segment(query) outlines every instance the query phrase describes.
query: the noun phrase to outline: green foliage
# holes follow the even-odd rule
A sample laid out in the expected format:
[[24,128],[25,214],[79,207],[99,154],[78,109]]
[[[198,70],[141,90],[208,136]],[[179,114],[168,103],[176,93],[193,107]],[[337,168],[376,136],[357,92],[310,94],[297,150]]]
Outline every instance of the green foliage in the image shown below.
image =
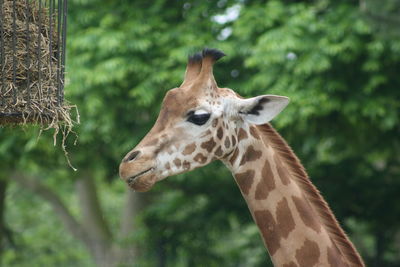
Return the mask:
[[2,266],[40,267],[43,266],[93,266],[89,257],[82,244],[76,242],[71,236],[67,235],[64,228],[59,223],[49,205],[28,192],[13,184],[8,190],[7,202],[8,208],[6,214],[7,221],[12,233],[14,244],[2,254]]
[[[66,201],[73,212],[80,206],[74,198],[72,181],[86,171],[93,173],[96,179],[105,213],[113,229],[118,227],[124,187],[121,181],[116,181],[119,161],[149,130],[154,122],[166,91],[179,85],[183,76],[187,54],[207,46],[221,48],[228,56],[215,66],[215,75],[220,87],[229,87],[246,97],[267,93],[290,96],[291,104],[273,123],[298,154],[313,180],[326,198],[368,263],[373,261],[378,248],[383,243],[381,265],[394,266],[400,262],[399,249],[395,244],[394,236],[399,233],[398,220],[400,213],[399,125],[400,111],[400,40],[382,35],[360,9],[357,1],[185,1],[120,1],[70,0],[66,98],[78,105],[82,124],[75,129],[79,137],[77,146],[73,146],[74,137],[68,138],[68,150],[73,164],[79,171],[75,174],[67,167],[62,150],[52,145],[52,133],[45,131],[37,142],[38,131],[31,128],[22,133],[15,129],[0,129],[0,166],[8,176],[16,170],[37,174]],[[154,266],[161,251],[165,254],[168,266],[264,266],[270,263],[246,206],[228,171],[218,162],[208,167],[165,180],[154,188],[152,205],[141,216],[141,229],[131,238],[144,247],[143,266]],[[20,266],[90,266],[88,252],[75,242],[52,216],[48,206],[27,193],[17,194],[14,186],[8,193],[7,222],[24,245],[22,252],[10,249],[5,251],[3,262]],[[218,22],[215,16],[224,14],[233,7],[240,12],[237,18]],[[32,229],[23,230],[30,224],[35,225]]]

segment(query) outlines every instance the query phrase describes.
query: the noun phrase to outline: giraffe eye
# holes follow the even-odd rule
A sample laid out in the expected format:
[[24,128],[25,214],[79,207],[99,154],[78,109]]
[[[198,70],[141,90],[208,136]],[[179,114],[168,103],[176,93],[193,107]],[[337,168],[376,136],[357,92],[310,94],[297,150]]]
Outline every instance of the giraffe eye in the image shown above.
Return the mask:
[[188,113],[188,116],[187,121],[200,126],[200,125],[204,125],[209,119],[211,114],[210,113],[196,114],[192,111]]

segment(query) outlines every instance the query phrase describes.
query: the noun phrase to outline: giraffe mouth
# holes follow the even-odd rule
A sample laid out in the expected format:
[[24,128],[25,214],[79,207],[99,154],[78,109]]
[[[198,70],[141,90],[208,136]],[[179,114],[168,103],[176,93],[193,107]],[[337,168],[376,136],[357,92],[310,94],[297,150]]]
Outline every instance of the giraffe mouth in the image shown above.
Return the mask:
[[148,169],[138,173],[134,175],[127,179],[127,182],[130,187],[133,183],[134,183],[137,178],[154,170],[154,168],[152,167]]

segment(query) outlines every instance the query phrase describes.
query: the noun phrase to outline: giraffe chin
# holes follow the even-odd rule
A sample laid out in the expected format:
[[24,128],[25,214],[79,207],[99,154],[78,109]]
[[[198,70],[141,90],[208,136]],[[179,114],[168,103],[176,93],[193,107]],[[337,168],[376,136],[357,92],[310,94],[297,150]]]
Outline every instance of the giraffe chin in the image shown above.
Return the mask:
[[152,188],[156,181],[157,180],[155,175],[154,174],[150,174],[150,175],[141,176],[135,179],[130,183],[128,184],[131,189],[138,192],[144,192],[148,191]]

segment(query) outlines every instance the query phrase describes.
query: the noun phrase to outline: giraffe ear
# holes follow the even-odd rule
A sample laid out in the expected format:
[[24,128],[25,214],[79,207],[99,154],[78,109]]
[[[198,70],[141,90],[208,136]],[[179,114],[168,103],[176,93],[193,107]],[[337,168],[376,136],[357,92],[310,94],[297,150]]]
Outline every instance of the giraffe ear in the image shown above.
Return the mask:
[[253,124],[259,125],[267,123],[273,119],[277,115],[288,105],[289,101],[288,97],[273,95],[262,95],[253,98],[245,99],[239,99],[238,112],[241,117],[246,121]]

